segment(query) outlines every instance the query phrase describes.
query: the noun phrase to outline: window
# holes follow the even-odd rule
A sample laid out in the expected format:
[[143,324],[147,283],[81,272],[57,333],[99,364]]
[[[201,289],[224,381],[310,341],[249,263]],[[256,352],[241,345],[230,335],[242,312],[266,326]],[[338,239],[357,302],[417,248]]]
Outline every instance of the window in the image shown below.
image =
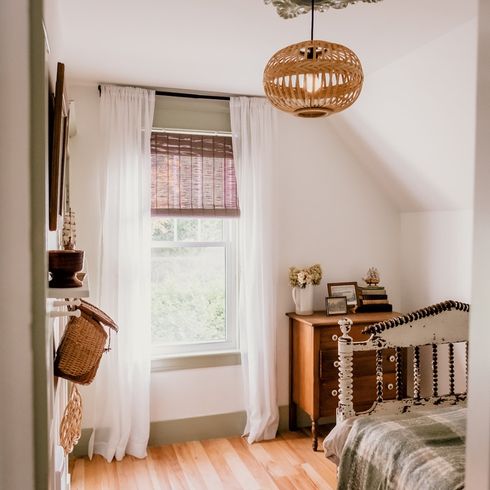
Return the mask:
[[231,239],[233,224],[232,220],[197,218],[162,218],[154,217],[152,225],[152,339],[155,355],[226,350],[236,349],[235,292],[235,257],[233,243]]
[[169,134],[156,131],[152,137],[152,338],[154,358],[176,354],[213,352],[237,350],[236,315],[236,283],[235,248],[233,239],[235,220],[222,218],[239,214],[236,184],[231,146],[231,138],[204,134]]

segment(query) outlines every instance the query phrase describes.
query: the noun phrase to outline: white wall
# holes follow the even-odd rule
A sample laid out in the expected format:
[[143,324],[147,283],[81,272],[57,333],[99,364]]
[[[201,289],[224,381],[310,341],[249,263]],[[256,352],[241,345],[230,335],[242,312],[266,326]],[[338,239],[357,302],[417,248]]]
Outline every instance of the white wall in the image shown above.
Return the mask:
[[[414,310],[449,299],[471,303],[471,277],[473,236],[472,227],[472,210],[463,210],[459,211],[441,211],[406,213],[401,214],[401,266],[402,308],[405,312]],[[457,393],[466,391],[465,368],[465,351],[463,345],[455,345],[455,387]],[[425,348],[421,350],[422,396],[430,396],[432,383],[431,370],[431,350]],[[448,363],[442,360],[447,358],[447,348],[441,347],[439,351],[439,393],[449,393]]]
[[470,302],[471,296],[472,214],[471,210],[445,211],[406,213],[401,213],[401,242],[402,276],[401,281],[403,292],[403,311],[410,311],[435,302],[451,299]]
[[478,73],[478,101],[477,120],[474,219],[473,280],[473,297],[470,327],[470,371],[467,434],[466,469],[466,489],[471,490],[490,489],[490,357],[488,349],[490,344],[490,330],[489,326],[490,310],[489,294],[490,290],[490,259],[489,255],[490,245],[490,138],[490,27],[488,21],[490,17],[490,2],[480,0],[479,16]]
[[1,393],[0,414],[0,489],[34,489],[34,428],[32,370],[31,319],[30,201],[29,196],[30,186],[29,63],[29,2],[25,0],[8,0],[0,2],[0,105],[2,109],[0,118],[0,222],[4,231],[0,237],[0,270],[2,274],[0,284],[1,301],[0,308],[2,339],[0,343],[0,389]]
[[421,211],[471,208],[473,193],[474,145],[476,98],[476,40],[477,26],[475,18],[430,43],[420,47],[389,65],[367,76],[359,99],[352,107],[340,116],[344,124],[341,135],[387,192],[391,195],[401,211]]
[[386,196],[363,166],[337,136],[338,119],[334,118],[323,120],[303,120],[280,113],[276,191],[277,195],[276,212],[278,240],[281,245],[279,253],[277,274],[278,288],[278,347],[279,405],[288,404],[288,323],[284,313],[292,310],[291,291],[288,282],[288,266],[304,266],[319,262],[322,266],[324,277],[320,286],[315,289],[315,309],[323,310],[327,282],[357,281],[361,284],[361,279],[370,266],[377,266],[381,275],[381,283],[386,286],[390,300],[397,310],[400,306],[400,269],[399,244],[400,236],[399,217],[395,206]]
[[161,372],[152,374],[151,387],[151,421],[171,420],[241,411],[245,409],[242,384],[241,366],[223,367]]
[[100,239],[100,208],[99,173],[97,169],[100,164],[102,143],[99,127],[99,98],[96,84],[84,86],[68,86],[68,100],[75,100],[75,122],[76,134],[69,139],[69,161],[70,205],[75,214],[77,229],[77,247],[85,251],[85,259],[89,272],[91,299],[98,298],[99,278],[98,248]]
[[[278,283],[277,343],[279,405],[288,405],[288,323],[284,313],[294,310],[288,280],[288,267],[322,263],[325,278],[315,292],[315,307],[323,310],[326,281],[359,280],[371,265],[378,266],[394,306],[399,308],[401,294],[399,285],[400,267],[399,248],[400,230],[398,213],[369,174],[339,139],[335,130],[335,120],[314,121],[302,120],[279,114],[278,127],[275,197],[271,197],[270,202],[275,218],[279,243],[278,268],[275,272]],[[78,245],[86,251],[89,263],[92,291],[98,283],[97,248],[99,215],[97,197],[96,169],[100,156],[100,137],[98,127],[98,95],[96,86],[70,86],[69,96],[75,100],[77,119],[77,135],[70,141],[72,197],[72,206],[77,215]],[[152,374],[151,405],[151,421],[173,419],[239,411],[244,409],[240,366],[157,373]],[[85,390],[84,397],[87,418],[91,411],[89,390]]]
[[[62,22],[60,15],[60,0],[44,0],[43,5],[43,18],[47,34],[49,49],[49,54],[47,57],[47,62],[51,91],[54,92],[58,62],[64,63],[64,44],[65,40],[63,35]],[[69,76],[69,66],[65,66],[65,77]]]

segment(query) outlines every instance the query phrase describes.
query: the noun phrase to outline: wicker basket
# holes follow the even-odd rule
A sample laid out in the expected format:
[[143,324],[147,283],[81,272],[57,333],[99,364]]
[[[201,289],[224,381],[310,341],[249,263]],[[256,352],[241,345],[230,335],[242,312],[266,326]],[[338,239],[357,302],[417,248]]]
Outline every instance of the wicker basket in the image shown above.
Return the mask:
[[108,336],[103,325],[118,331],[117,324],[103,312],[89,303],[83,301],[80,307],[81,317],[73,317],[68,323],[56,353],[54,364],[54,374],[79,384],[90,384],[95,376],[103,353],[110,349],[105,347]]
[[60,426],[60,444],[63,448],[66,455],[72,452],[74,447],[79,441],[81,434],[82,406],[82,401],[79,392],[75,385],[72,385],[71,391],[68,403],[65,409],[63,417]]

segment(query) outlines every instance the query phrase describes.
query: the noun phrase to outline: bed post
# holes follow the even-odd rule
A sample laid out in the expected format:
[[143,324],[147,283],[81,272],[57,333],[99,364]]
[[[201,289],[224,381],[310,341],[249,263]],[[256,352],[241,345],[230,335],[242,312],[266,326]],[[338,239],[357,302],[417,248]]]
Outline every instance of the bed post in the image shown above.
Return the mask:
[[343,335],[338,340],[339,366],[339,404],[337,410],[337,424],[345,419],[355,415],[353,404],[353,344],[352,346],[353,339],[348,335],[351,329],[353,322],[349,318],[344,318],[338,321]]

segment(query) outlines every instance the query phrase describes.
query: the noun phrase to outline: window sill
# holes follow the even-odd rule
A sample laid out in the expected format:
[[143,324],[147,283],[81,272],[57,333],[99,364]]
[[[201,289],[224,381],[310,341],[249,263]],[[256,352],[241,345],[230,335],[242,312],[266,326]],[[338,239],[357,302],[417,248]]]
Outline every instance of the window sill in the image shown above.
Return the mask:
[[241,363],[241,356],[239,351],[227,351],[225,352],[215,352],[195,354],[189,354],[175,355],[152,359],[151,366],[151,372],[160,372],[180,370],[227,366],[240,365]]

